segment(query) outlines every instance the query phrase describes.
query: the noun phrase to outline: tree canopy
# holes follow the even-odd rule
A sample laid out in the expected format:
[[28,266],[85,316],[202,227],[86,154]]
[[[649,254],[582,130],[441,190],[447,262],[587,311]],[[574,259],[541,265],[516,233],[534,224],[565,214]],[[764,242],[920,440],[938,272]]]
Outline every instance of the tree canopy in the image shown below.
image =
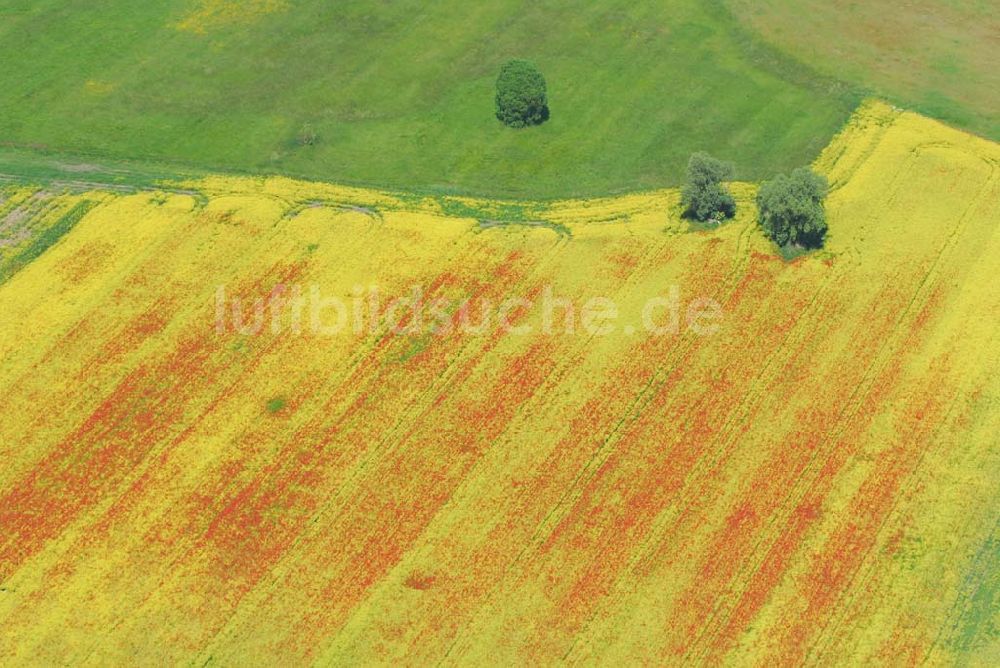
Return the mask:
[[496,115],[499,120],[509,127],[519,128],[543,123],[549,116],[546,81],[536,66],[530,60],[514,59],[505,63],[502,67],[496,83]]
[[682,190],[682,202],[685,207],[685,215],[700,221],[718,220],[735,216],[736,206],[734,198],[722,182],[733,178],[734,166],[730,163],[721,161],[703,152],[696,152],[689,158],[686,183]]
[[791,246],[809,249],[822,247],[827,233],[827,225],[823,202],[829,189],[827,179],[808,168],[798,168],[789,175],[780,175],[760,187],[757,198],[760,221],[763,231],[777,244],[782,247]]

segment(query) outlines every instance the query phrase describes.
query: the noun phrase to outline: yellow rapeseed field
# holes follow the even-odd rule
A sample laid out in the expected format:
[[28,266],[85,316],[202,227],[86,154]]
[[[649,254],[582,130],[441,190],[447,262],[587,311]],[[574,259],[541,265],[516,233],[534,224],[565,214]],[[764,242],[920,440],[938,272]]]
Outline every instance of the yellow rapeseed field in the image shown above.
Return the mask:
[[[717,229],[689,230],[674,190],[599,200],[532,204],[417,197],[284,179],[215,177],[154,192],[54,194],[38,188],[7,187],[0,213],[0,313],[0,656],[5,664],[147,664],[296,665],[303,662],[493,664],[577,663],[902,664],[1000,661],[1000,346],[996,326],[1000,305],[1000,146],[874,101],[865,105],[815,164],[835,186],[827,205],[831,231],[826,250],[785,263],[755,226],[753,184],[734,184],[740,213]],[[38,254],[31,239],[72,222],[72,230]],[[498,213],[516,206],[525,214],[517,225]]]

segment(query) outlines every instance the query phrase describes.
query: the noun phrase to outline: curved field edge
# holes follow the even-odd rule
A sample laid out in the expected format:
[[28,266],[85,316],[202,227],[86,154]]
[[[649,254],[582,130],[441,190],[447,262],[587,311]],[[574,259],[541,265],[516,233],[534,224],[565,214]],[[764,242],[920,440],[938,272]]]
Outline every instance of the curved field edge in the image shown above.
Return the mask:
[[[151,662],[280,663],[676,662],[796,664],[989,662],[997,651],[995,552],[1000,461],[996,267],[1000,261],[998,146],[886,105],[868,104],[816,162],[835,186],[827,205],[832,229],[827,252],[786,263],[774,256],[751,215],[752,185],[737,188],[744,213],[719,229],[682,234],[671,192],[549,205],[537,218],[570,231],[538,225],[483,225],[478,215],[447,216],[437,202],[279,179],[207,178],[173,192],[121,194],[93,191],[52,197],[59,205],[23,215],[54,222],[85,200],[93,207],[56,243],[1,285],[0,455],[7,464],[0,472],[0,653],[10,664]],[[546,288],[578,305],[598,295],[613,299],[630,325],[648,299],[678,287],[684,300],[711,297],[724,309],[717,334],[627,332],[425,337],[376,331],[325,337],[263,331],[257,337],[216,327],[218,287],[251,300],[284,285],[318,285],[330,296],[376,282],[387,297],[424,285],[429,296],[499,300],[511,294],[543,300]],[[26,191],[11,195],[10,211],[35,197]],[[541,314],[528,311],[517,324],[540,326]]]
[[[546,201],[489,199],[401,192],[297,180],[280,176],[257,176],[178,174],[167,167],[135,163],[120,163],[113,167],[57,160],[34,154],[23,154],[9,163],[0,159],[0,176],[4,219],[0,232],[0,284],[58,238],[57,229],[69,229],[54,216],[66,202],[81,203],[119,195],[148,193],[159,203],[174,195],[192,197],[196,208],[204,207],[211,198],[227,195],[259,195],[285,208],[284,216],[291,218],[307,209],[324,207],[342,211],[355,211],[378,222],[388,212],[425,214],[431,216],[474,220],[480,230],[507,226],[544,228],[562,237],[571,237],[575,225],[661,221],[668,234],[701,228],[679,219],[680,189],[672,188],[607,197]],[[817,159],[816,169],[829,171],[836,187],[849,167],[865,157],[864,150],[877,139],[878,133],[856,131],[872,123],[886,126],[902,112],[874,99],[864,102]],[[730,186],[739,199],[743,215],[752,207],[756,184],[733,182]],[[856,154],[849,160],[840,160],[840,154],[849,149]],[[839,161],[838,172],[830,172],[832,164]],[[56,208],[43,212],[40,208],[52,204]],[[73,192],[77,198],[56,197]],[[47,235],[36,244],[35,237]]]
[[916,0],[904,6],[885,0],[857,3],[844,1],[794,0],[725,0],[725,4],[758,39],[826,74],[854,84],[905,107],[945,121],[995,141],[1000,139],[1000,54],[996,41],[1000,25],[995,9],[989,3],[976,1],[956,3]]

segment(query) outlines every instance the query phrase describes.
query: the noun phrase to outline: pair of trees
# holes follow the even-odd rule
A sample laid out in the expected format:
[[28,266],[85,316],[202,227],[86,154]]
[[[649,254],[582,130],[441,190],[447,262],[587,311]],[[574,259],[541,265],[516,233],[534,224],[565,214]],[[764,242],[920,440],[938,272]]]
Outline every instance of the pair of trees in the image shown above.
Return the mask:
[[[828,181],[808,168],[798,168],[789,175],[780,175],[760,187],[757,197],[760,224],[763,230],[775,243],[784,248],[797,247],[807,249],[822,247],[828,229],[823,204],[828,188]],[[720,222],[735,215],[736,206],[734,198],[723,183],[734,175],[734,165],[716,159],[703,152],[692,154],[689,161],[687,181],[681,193],[686,216],[704,222]]]

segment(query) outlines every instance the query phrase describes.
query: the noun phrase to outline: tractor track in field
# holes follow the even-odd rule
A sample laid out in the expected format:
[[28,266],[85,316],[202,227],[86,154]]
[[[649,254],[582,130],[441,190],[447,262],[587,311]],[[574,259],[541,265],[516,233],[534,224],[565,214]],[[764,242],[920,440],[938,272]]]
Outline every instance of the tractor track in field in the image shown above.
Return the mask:
[[[135,486],[152,464],[151,463],[161,458],[180,443],[182,435],[165,444],[146,458],[147,465],[140,467],[140,471],[122,486],[126,490]],[[345,365],[345,370],[340,377],[326,381],[325,386],[335,389],[345,383],[356,370],[363,358],[372,352],[370,348],[360,347],[355,355],[356,363]],[[185,433],[192,431],[208,414],[210,408],[226,396],[243,380],[237,376],[229,385],[214,394],[207,407],[198,416],[195,421]],[[199,549],[199,543],[196,539],[183,551],[174,555],[172,565],[182,563]],[[280,347],[282,339],[275,339],[272,343],[257,353],[248,369],[260,364],[269,352]],[[220,625],[213,638],[220,636],[228,626],[231,619],[235,617],[243,602],[242,598],[233,608],[228,619]],[[306,531],[299,535],[288,549],[285,554],[293,552],[295,547],[319,518],[309,520]],[[164,586],[167,582],[161,582],[158,588],[150,591],[137,609],[141,610],[149,604],[158,589]],[[279,566],[275,565],[269,572],[265,579],[276,579],[281,571]],[[100,644],[99,639],[87,656],[92,656]],[[257,587],[251,587],[243,596],[252,596]],[[282,447],[277,447],[274,454],[280,454]],[[116,504],[110,503],[106,514]],[[250,265],[253,258],[249,258],[244,261]],[[213,641],[209,641],[206,646],[211,647]],[[380,336],[376,334],[376,343]],[[287,442],[294,440],[294,435]]]
[[[751,554],[760,555],[755,564],[747,566],[741,574],[758,572],[768,557],[768,551],[762,547],[774,543],[776,531],[775,527],[785,526],[791,514],[778,509],[769,524],[770,531],[758,538],[756,542],[750,550]],[[810,302],[808,309],[810,310],[820,303],[819,298],[822,293],[834,285],[834,279],[842,272],[832,272],[819,288]],[[787,343],[793,339],[800,341],[805,334],[804,324],[808,324],[806,318],[801,318],[797,321],[793,331],[782,345],[781,350],[785,348]],[[696,641],[692,643],[686,658],[694,658],[690,653],[703,642],[702,638],[710,636],[710,624],[706,623],[702,628],[701,633]],[[812,487],[812,482],[806,485],[801,485],[811,465],[807,465],[803,473],[798,479],[797,485],[802,486],[807,490]],[[895,192],[904,185],[902,176],[898,173],[894,179],[894,186],[891,190]],[[794,508],[803,499],[799,495],[794,503],[783,503],[778,505],[777,509]],[[701,652],[694,655],[699,659],[704,660],[709,648],[704,648]],[[844,411],[853,403],[854,395],[845,400]],[[730,579],[734,581],[741,581],[740,574],[736,574]],[[843,411],[835,423],[841,424]],[[866,377],[871,368],[863,374],[862,378]],[[768,382],[772,382],[776,376],[772,375]],[[718,615],[720,611],[716,610],[712,616]],[[817,446],[815,451],[820,452],[821,447]],[[743,583],[747,583],[747,578],[742,578]],[[740,595],[747,590],[745,586]],[[906,173],[904,168],[900,173]],[[719,623],[725,625],[725,620]],[[882,348],[887,344],[883,343]]]
[[[891,333],[885,337],[862,376],[852,395],[848,398],[834,424],[841,426],[816,447],[817,454],[796,481],[787,499],[795,499],[780,504],[779,508],[793,508],[800,504],[808,490],[812,489],[817,479],[816,469],[819,465],[816,459],[823,450],[824,443],[839,441],[847,424],[854,424],[861,406],[870,394],[875,380],[883,374],[898,345],[898,340],[910,330],[903,327],[919,307],[918,298],[929,291],[924,289],[944,253],[953,247],[958,234],[964,227],[974,203],[956,224],[955,229],[947,238],[933,265],[917,285],[912,298],[896,322]],[[763,553],[755,565],[742,571],[744,577],[735,576],[733,580],[747,582],[746,573],[758,572],[767,558],[767,551],[763,549]],[[776,527],[786,524],[789,518],[788,514],[780,514],[772,520],[769,535],[777,533]],[[752,551],[753,555],[762,553],[760,546],[773,539],[761,538]],[[902,176],[907,170],[901,169],[895,180],[897,188],[893,190],[894,196],[902,182]],[[708,648],[704,648],[697,658],[704,659]],[[701,633],[708,634],[707,624]],[[810,469],[815,473],[810,475]]]
[[[946,239],[932,266],[917,285],[913,296],[893,327],[892,333],[885,337],[862,376],[860,381],[834,423],[839,426],[825,438],[823,442],[834,442],[841,438],[846,425],[854,424],[861,406],[872,391],[875,379],[882,375],[898,346],[898,340],[904,335],[904,325],[915,313],[923,302],[920,297],[929,293],[932,283],[928,281],[936,272],[942,257],[955,246],[958,237],[970,218],[970,213],[981,200],[987,188],[959,219],[954,229]],[[780,508],[793,508],[800,504],[808,490],[812,489],[817,479],[817,475],[810,475],[810,470],[816,473],[819,455],[823,450],[821,443],[816,448],[817,453],[797,480],[785,502],[779,505]],[[780,514],[769,523],[772,528],[768,535],[774,535],[777,527],[787,524],[789,513]],[[757,572],[767,558],[766,550],[754,566],[743,569],[742,574]],[[756,554],[761,553],[760,546],[774,539],[760,538],[751,553]],[[705,647],[696,655],[703,660],[709,648]],[[901,187],[902,179],[898,175],[895,179],[897,189]],[[702,634],[709,633],[707,625],[702,629]],[[844,588],[845,592],[851,589],[849,585]],[[742,581],[738,575],[734,581]],[[691,647],[701,644],[700,640]]]
[[[888,341],[898,337],[902,325],[908,314],[913,314],[918,307],[920,293],[926,294],[930,288],[925,289],[928,280],[935,271],[945,253],[954,247],[972,212],[982,202],[989,187],[985,185],[978,198],[970,206],[965,215],[960,218],[955,230],[950,234],[931,268],[917,286],[915,293],[904,313],[897,322],[894,333],[881,348],[874,358],[872,364],[862,377],[869,377],[879,359],[885,358],[885,353],[892,345]],[[768,370],[775,366],[774,362],[793,340],[801,340],[806,330],[805,324],[808,318],[802,317],[797,320],[793,329],[778,348],[769,357],[757,379],[751,384],[751,388],[760,388],[759,381],[767,376],[766,384],[774,381],[776,371],[769,375]],[[730,417],[713,442],[718,444],[728,440],[732,443],[732,436],[740,420],[736,414],[749,415],[752,409],[747,407],[747,401],[759,401],[762,390],[758,389],[745,395],[738,408],[730,414]],[[741,570],[742,575],[736,574],[730,579],[733,581],[748,583],[747,574],[758,571],[768,557],[768,551],[761,546],[774,543],[774,530],[767,535],[761,536],[750,550],[750,554],[761,555],[754,564]],[[705,638],[712,634],[712,618],[720,614],[717,609],[706,623],[701,626],[701,634],[689,647],[689,651],[685,656],[685,660],[705,660],[711,649],[705,645]],[[630,565],[618,576],[619,580],[635,569],[639,563],[648,557],[642,554],[651,555],[655,553],[655,530],[643,544],[647,546],[638,550]],[[831,273],[813,296],[807,308],[807,312],[812,311],[820,301],[820,296],[834,284],[833,280],[837,273]],[[601,611],[615,605],[613,594],[608,596],[606,603],[591,615],[588,624],[599,616]],[[902,169],[895,178],[893,193],[903,186],[902,175],[907,169]],[[771,527],[776,527],[788,521],[786,514],[779,513],[780,517],[773,518]],[[856,403],[850,398],[845,405],[845,411],[853,404],[863,401],[868,392],[864,392]],[[564,658],[569,658],[572,649],[584,634],[579,634]],[[794,504],[784,503],[778,507],[783,508],[794,507],[801,499],[801,495]],[[720,630],[725,624],[727,618],[714,624]],[[717,462],[724,460],[724,455],[720,454],[712,458]],[[843,412],[837,423],[843,424]],[[702,650],[696,653],[695,648],[702,645]],[[803,474],[797,486],[802,487]],[[658,520],[654,525],[662,525],[662,520]],[[699,465],[691,473],[704,467]],[[742,597],[737,594],[736,601]],[[810,482],[805,488],[812,487]],[[685,482],[684,489],[689,485]]]
[[[294,538],[290,546],[271,569],[268,578],[276,581],[289,571],[286,562],[295,552],[297,546],[315,541],[320,532],[334,520],[348,510],[350,500],[363,481],[370,464],[376,461],[389,451],[400,452],[406,451],[397,447],[405,443],[406,438],[400,438],[401,431],[408,425],[412,431],[431,408],[424,399],[441,393],[458,371],[459,361],[465,359],[465,351],[472,348],[476,341],[482,342],[482,337],[466,337],[465,341],[454,353],[448,372],[441,375],[418,395],[413,397],[389,429],[385,430],[379,439],[360,460],[350,465],[346,478],[331,498],[318,508],[304,525],[304,530]],[[358,372],[365,359],[380,360],[376,355],[379,342],[393,334],[387,330],[373,335],[370,345],[361,347],[346,371],[338,380],[326,384],[333,391],[344,385],[351,376]],[[464,248],[448,262],[450,266],[479,252],[472,245]],[[344,397],[337,412],[340,420],[350,419],[347,409],[354,400],[355,394]],[[238,608],[233,610],[230,618],[215,635],[215,639],[223,637],[239,615]],[[374,384],[380,381],[380,376],[366,379],[367,384]],[[214,639],[207,644],[206,654],[210,654],[210,648],[216,643]],[[537,272],[541,265],[536,265],[533,270]],[[346,618],[340,628],[349,622]]]
[[[990,162],[990,174],[981,190],[960,217],[932,262],[931,267],[925,272],[904,312],[879,353],[882,361],[880,373],[884,372],[890,355],[881,355],[892,346],[898,348],[902,343],[906,333],[902,328],[905,320],[925,305],[935,286],[941,280],[942,268],[945,258],[954,252],[979,207],[992,192],[990,186],[1000,181],[1000,171],[994,163]],[[851,596],[853,581],[863,569],[865,561],[871,553],[867,552],[853,573],[849,576],[847,585],[840,592],[832,607],[835,612],[826,621],[818,631],[819,638],[827,637],[829,628],[835,628],[841,623],[846,606],[840,605],[843,600]],[[915,461],[908,469],[905,478],[909,479],[919,467],[931,445],[929,441],[916,454]],[[874,534],[876,538],[899,502],[898,495],[883,518]],[[947,421],[947,416],[955,409],[954,401],[950,401],[945,412],[946,416],[936,428],[938,431]],[[810,648],[810,654],[817,649],[815,645]],[[889,343],[894,339],[895,343]]]
[[[802,314],[779,345],[768,354],[757,377],[748,384],[749,391],[743,395],[740,401],[727,415],[725,422],[711,442],[704,445],[704,452],[687,473],[678,496],[683,497],[691,495],[688,489],[696,478],[704,481],[710,479],[710,471],[705,469],[715,467],[728,458],[736,442],[737,429],[756,409],[764,394],[764,388],[776,378],[788,347],[805,336],[809,325],[807,316],[820,304],[820,297],[833,283],[835,273],[831,273],[814,293]],[[652,559],[670,531],[676,530],[676,522],[682,509],[675,508],[666,512],[661,512],[653,521],[645,539],[635,547],[634,554],[617,579],[616,587],[629,587],[623,582]],[[588,626],[604,611],[619,604],[613,592],[606,599],[605,603],[591,614],[584,627]],[[585,634],[581,633],[566,652],[565,660],[571,655],[578,640]],[[725,444],[721,451],[715,446]]]
[[[482,596],[481,605],[495,597],[507,584],[508,579],[530,551],[535,550],[543,539],[542,529],[552,517],[555,510],[562,506],[567,497],[581,481],[583,475],[593,461],[596,454],[602,450],[606,444],[606,440],[586,462],[549,513],[544,516],[541,522],[521,549],[505,567],[493,586]],[[563,361],[552,372],[547,380],[550,388],[555,387],[559,380],[570,373],[574,362],[593,341],[595,335],[591,335],[581,341],[574,349],[563,356]],[[463,637],[463,628],[459,629],[443,654],[434,665],[442,666]],[[632,269],[628,277],[619,288],[619,292],[627,291],[630,283],[642,268],[641,263]],[[542,401],[545,392],[543,388],[528,401],[535,402]],[[482,614],[477,610],[472,613],[472,620]],[[504,432],[509,432],[515,425],[511,423]],[[653,255],[654,251],[649,251],[646,255]],[[551,458],[554,454],[550,452],[547,458]]]
[[[121,195],[150,194],[166,194],[193,197],[198,208],[205,208],[211,199],[209,192],[197,189],[174,187],[167,185],[148,186],[110,183],[77,179],[54,179],[46,180],[45,185],[40,185],[34,180],[7,173],[0,173],[0,182],[36,187],[39,191],[66,192],[73,194],[83,194],[89,192],[107,192]],[[286,208],[284,218],[293,218],[300,213],[309,209],[325,207],[346,212],[354,212],[367,216],[377,223],[384,222],[383,214],[378,209],[353,203],[329,199],[304,198],[299,200],[294,200],[274,195],[257,194],[257,196],[266,197],[282,202]]]
[[[604,441],[595,451],[562,498],[547,516],[533,538],[525,548],[527,551],[531,545],[537,548],[549,533],[544,526],[556,526],[566,514],[558,512],[560,508],[567,508],[577,501],[579,496],[578,492],[591,478],[612,453],[620,432],[639,417],[683,359],[685,359],[697,340],[697,335],[689,335],[686,330],[679,338],[678,344],[669,347],[672,354],[639,392],[617,421],[606,434]],[[734,264],[723,288],[725,296],[718,301],[728,302],[733,296],[740,280],[741,273],[749,261],[749,250],[746,244],[747,236],[753,233],[748,224],[746,229],[741,233],[734,259]]]
[[[684,332],[670,348],[672,362],[665,363],[636,395],[617,421],[608,430],[603,442],[583,465],[552,508],[545,516],[518,554],[504,569],[492,591],[482,600],[490,600],[507,581],[510,574],[516,570],[527,555],[543,544],[554,528],[558,526],[583,493],[584,488],[615,450],[614,445],[619,441],[624,429],[642,415],[644,409],[655,397],[657,391],[667,380],[679,361],[684,358],[693,347],[697,338]],[[744,273],[750,258],[749,241],[755,232],[755,227],[750,223],[746,223],[738,238],[733,258],[733,265],[728,274],[725,300],[731,299]],[[459,633],[436,665],[443,665],[461,637]],[[668,365],[670,370],[663,371]]]

